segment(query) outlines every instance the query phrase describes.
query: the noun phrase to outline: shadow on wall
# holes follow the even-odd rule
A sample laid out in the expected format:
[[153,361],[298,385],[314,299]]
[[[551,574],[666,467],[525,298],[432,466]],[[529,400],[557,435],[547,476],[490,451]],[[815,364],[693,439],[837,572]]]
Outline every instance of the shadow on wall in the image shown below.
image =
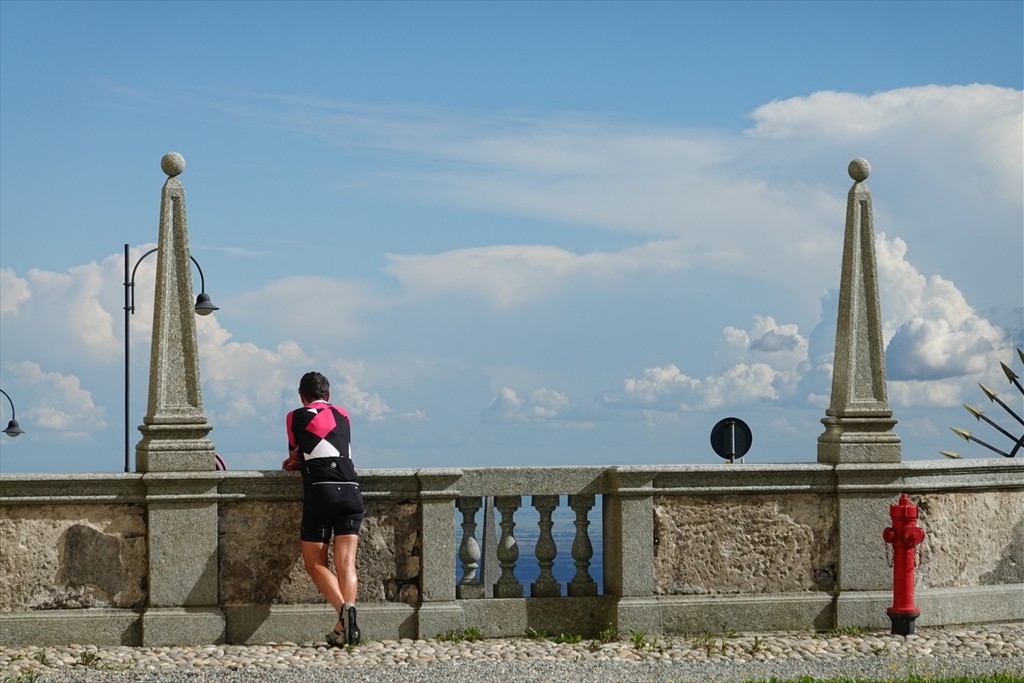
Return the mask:
[[987,572],[980,577],[984,585],[990,585],[1024,583],[1024,518],[1014,526],[1011,541],[1006,547],[998,563],[991,571]]

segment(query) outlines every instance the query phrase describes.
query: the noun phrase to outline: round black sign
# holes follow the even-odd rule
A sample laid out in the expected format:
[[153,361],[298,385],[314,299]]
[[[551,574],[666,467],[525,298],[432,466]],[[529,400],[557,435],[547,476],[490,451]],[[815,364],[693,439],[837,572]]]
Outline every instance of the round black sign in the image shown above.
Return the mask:
[[752,434],[747,424],[738,418],[729,417],[719,421],[711,431],[710,439],[713,450],[721,457],[731,461],[736,458],[742,457],[749,451],[752,441]]

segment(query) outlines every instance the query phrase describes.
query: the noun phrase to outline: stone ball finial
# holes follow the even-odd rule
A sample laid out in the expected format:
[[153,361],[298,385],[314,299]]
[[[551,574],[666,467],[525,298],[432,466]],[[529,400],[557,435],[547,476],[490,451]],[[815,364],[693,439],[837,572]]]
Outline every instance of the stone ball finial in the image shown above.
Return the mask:
[[855,158],[849,163],[848,172],[851,178],[857,182],[862,182],[869,177],[871,170],[870,164],[866,159],[860,158]]
[[161,161],[161,169],[170,177],[174,177],[179,175],[185,170],[185,161],[182,155],[176,152],[171,152],[164,155]]

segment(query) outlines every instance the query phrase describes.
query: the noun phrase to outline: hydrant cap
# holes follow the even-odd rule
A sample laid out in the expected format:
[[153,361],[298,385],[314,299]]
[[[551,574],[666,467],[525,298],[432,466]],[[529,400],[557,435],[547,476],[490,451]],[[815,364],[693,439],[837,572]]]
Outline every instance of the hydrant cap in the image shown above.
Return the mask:
[[918,506],[914,505],[907,494],[901,494],[898,504],[890,505],[890,515],[893,520],[900,519],[906,520],[917,519],[918,515]]

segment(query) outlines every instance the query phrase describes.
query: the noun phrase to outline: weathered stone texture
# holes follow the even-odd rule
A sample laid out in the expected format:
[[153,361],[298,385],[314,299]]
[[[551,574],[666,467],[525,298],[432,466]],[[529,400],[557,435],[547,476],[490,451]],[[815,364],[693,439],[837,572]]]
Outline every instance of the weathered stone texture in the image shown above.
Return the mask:
[[367,514],[362,526],[357,554],[357,568],[359,575],[361,600],[399,602],[414,604],[419,603],[419,590],[421,571],[421,540],[419,507],[416,502],[369,502],[366,506]]
[[723,497],[669,496],[655,498],[654,517],[655,548],[654,569],[657,595],[750,593],[778,593],[808,591],[832,591],[835,586],[835,567],[838,555],[836,507],[833,498],[824,495],[794,494],[781,496],[747,496],[741,499]]
[[27,505],[0,506],[0,610],[17,612],[46,609],[71,609],[95,607],[138,608],[145,605],[148,569],[147,563],[144,508],[138,505],[124,504],[68,504],[49,506]]
[[297,604],[320,601],[315,587],[304,571],[299,549],[299,532],[302,509],[302,502],[240,501],[222,504],[219,511],[220,589],[220,602],[224,605],[253,604]]
[[[299,550],[299,532],[302,502],[238,501],[222,505],[220,512],[220,540],[221,602],[225,605],[266,604],[315,604],[324,601],[304,569]],[[416,503],[368,502],[357,552],[360,602],[417,602],[420,566],[419,522]]]
[[917,574],[918,586],[922,588],[939,588],[1024,583],[1024,494],[1020,490],[967,493],[923,494],[910,496],[919,507],[919,524],[927,533],[920,550]]

